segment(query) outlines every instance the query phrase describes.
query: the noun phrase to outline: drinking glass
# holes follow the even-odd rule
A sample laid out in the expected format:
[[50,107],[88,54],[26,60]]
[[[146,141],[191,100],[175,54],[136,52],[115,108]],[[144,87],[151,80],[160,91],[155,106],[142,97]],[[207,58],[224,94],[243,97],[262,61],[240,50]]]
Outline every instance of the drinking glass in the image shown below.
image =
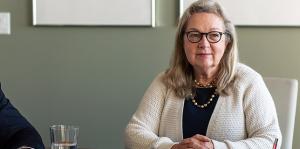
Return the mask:
[[79,127],[70,125],[54,125],[50,126],[50,133],[51,145],[51,149],[77,149],[77,140],[79,131]]

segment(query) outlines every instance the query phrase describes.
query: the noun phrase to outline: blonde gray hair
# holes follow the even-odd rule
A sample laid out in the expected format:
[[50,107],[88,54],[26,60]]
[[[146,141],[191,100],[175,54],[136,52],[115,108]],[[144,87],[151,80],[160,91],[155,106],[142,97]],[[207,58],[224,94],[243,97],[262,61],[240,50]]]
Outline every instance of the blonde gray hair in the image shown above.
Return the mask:
[[238,61],[237,38],[235,28],[234,26],[224,13],[223,8],[214,0],[198,0],[190,5],[185,11],[180,20],[177,29],[175,44],[175,48],[172,56],[170,62],[170,67],[166,71],[163,80],[166,86],[174,91],[176,96],[181,97],[185,97],[190,94],[194,78],[195,78],[193,68],[187,59],[184,49],[184,37],[187,23],[191,16],[196,13],[212,13],[218,16],[223,19],[225,28],[225,32],[230,33],[226,38],[227,45],[224,54],[219,63],[220,67],[217,76],[217,90],[219,94],[227,94],[226,88],[232,81],[234,77],[235,72],[235,68]]

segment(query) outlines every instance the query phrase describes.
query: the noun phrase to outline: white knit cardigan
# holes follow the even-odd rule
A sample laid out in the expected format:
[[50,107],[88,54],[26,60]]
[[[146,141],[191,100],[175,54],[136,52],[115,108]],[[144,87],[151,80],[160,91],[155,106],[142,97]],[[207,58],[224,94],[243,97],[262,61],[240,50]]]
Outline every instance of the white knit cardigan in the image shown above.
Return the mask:
[[[243,64],[238,63],[234,82],[229,89],[229,95],[225,96],[220,95],[208,125],[206,136],[212,139],[215,149],[271,149],[275,138],[279,138],[278,148],[280,148],[282,138],[278,122],[275,106],[272,98],[261,76],[251,68]],[[125,132],[125,148],[132,149],[169,149],[175,144],[179,142],[183,139],[182,128],[182,119],[184,103],[184,99],[176,97],[173,91],[167,90],[166,86],[162,83],[162,78],[163,72],[156,77],[147,90],[137,110],[132,117],[127,126]]]

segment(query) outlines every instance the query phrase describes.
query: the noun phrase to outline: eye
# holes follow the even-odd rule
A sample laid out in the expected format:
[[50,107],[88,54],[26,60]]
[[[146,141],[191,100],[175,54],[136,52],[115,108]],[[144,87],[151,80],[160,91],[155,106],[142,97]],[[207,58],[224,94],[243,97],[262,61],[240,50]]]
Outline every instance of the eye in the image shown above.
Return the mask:
[[209,32],[208,35],[208,39],[213,42],[216,42],[220,40],[221,38],[222,33],[220,32]]
[[195,43],[199,42],[201,40],[202,34],[200,32],[196,31],[189,31],[191,32],[187,32],[187,37],[190,42]]
[[211,32],[207,35],[209,35],[209,37],[214,38],[219,38],[220,37],[220,33],[218,32]]
[[190,38],[199,38],[201,35],[201,33],[197,32],[189,32],[188,35]]

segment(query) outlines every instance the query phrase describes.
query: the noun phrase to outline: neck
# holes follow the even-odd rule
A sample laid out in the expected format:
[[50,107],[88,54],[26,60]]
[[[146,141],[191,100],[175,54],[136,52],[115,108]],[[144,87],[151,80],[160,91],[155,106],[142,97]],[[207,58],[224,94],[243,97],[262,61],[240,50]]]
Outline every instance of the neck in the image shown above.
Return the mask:
[[198,70],[194,70],[195,74],[195,78],[197,81],[198,82],[202,84],[208,84],[210,83],[215,79],[217,72],[218,69],[217,68],[215,69],[209,69],[204,71],[202,70],[203,71],[200,70],[196,71]]

